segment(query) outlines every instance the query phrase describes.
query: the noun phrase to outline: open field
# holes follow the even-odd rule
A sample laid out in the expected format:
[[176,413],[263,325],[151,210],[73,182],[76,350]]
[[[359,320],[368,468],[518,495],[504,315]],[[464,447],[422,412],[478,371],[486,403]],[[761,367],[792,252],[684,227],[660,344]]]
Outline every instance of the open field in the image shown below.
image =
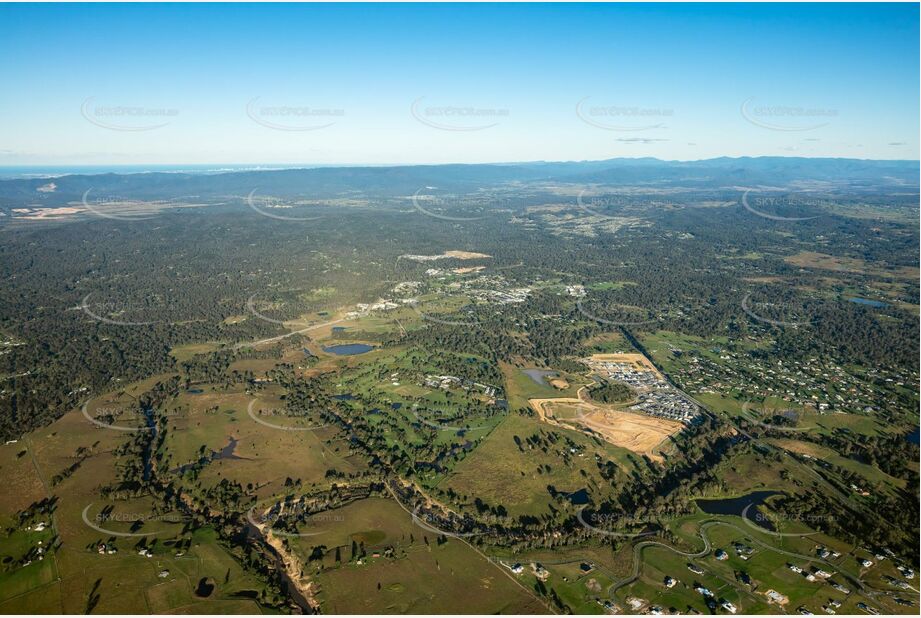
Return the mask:
[[803,454],[826,461],[855,473],[873,483],[886,483],[894,487],[902,488],[906,487],[906,481],[891,476],[877,468],[854,459],[842,456],[833,450],[814,443],[792,439],[769,439],[769,443],[794,453]]
[[383,559],[359,566],[351,565],[324,572],[319,576],[321,605],[330,613],[383,613],[392,614],[458,613],[547,614],[546,608],[530,593],[510,580],[496,567],[457,540],[451,539],[445,544],[437,547],[433,544],[412,549],[402,558],[397,560]]
[[[14,495],[6,492],[0,517],[4,523],[34,501],[44,498],[57,498],[57,507],[50,519],[42,518],[48,526],[46,533],[56,534],[62,545],[45,553],[45,560],[0,571],[0,611],[14,613],[42,611],[72,613],[161,613],[210,610],[232,613],[262,613],[262,609],[254,599],[237,596],[239,591],[253,591],[257,594],[264,588],[259,578],[245,571],[208,527],[185,532],[182,513],[161,513],[149,498],[106,499],[99,496],[100,487],[114,482],[121,462],[114,450],[135,432],[116,431],[93,424],[75,409],[50,425],[25,436],[20,442],[0,447],[0,470],[23,489]],[[88,410],[114,405],[149,388],[159,377],[124,386],[123,395],[107,394],[89,401]],[[35,538],[19,532],[0,540],[0,554],[14,555],[35,544]],[[219,583],[206,599],[195,595],[197,583],[206,576]],[[135,547],[145,541],[153,557],[139,556]],[[100,554],[96,547],[103,542],[116,554]],[[179,557],[175,543],[180,540],[189,545]]]
[[[635,467],[628,451],[568,428],[551,426],[536,419],[511,414],[495,429],[481,445],[464,459],[437,487],[442,490],[454,490],[463,502],[472,502],[476,496],[489,505],[503,505],[511,516],[547,514],[560,510],[547,490],[549,484],[561,491],[575,491],[586,486],[591,493],[595,487],[599,492],[607,482],[602,479],[593,460],[596,455],[604,461],[611,460],[616,464],[620,474],[626,475]],[[561,446],[550,448],[531,447],[523,442],[527,437],[537,436],[546,441],[549,432],[558,432],[566,445],[571,443],[577,452],[573,454]]]
[[422,542],[424,536],[431,537],[432,533],[414,524],[411,517],[390,497],[371,497],[353,502],[345,506],[325,511],[311,518],[308,523],[299,527],[298,532],[313,535],[300,537],[290,542],[306,561],[314,547],[321,544],[326,547],[324,563],[334,567],[335,548],[340,548],[342,559],[348,561],[351,557],[351,541],[362,544],[369,554],[378,551],[382,552],[386,547],[411,546],[414,542],[410,537]]
[[583,346],[596,353],[615,353],[621,350],[629,348],[629,345],[619,332],[610,332],[597,335],[590,338],[583,343]]
[[222,342],[208,342],[206,343],[194,343],[177,346],[172,349],[169,353],[179,362],[190,360],[194,355],[205,354],[219,349],[225,344]]
[[859,259],[835,256],[816,252],[802,252],[785,258],[786,263],[803,268],[812,268],[837,272],[856,273],[912,279],[917,279],[919,275],[919,269],[915,267],[891,267],[885,264],[871,264]]
[[[282,491],[286,478],[299,479],[305,484],[325,484],[326,470],[334,469],[347,474],[365,470],[362,459],[351,456],[347,440],[339,438],[334,427],[327,425],[317,414],[303,419],[283,415],[284,405],[277,390],[269,389],[256,397],[240,392],[222,392],[184,393],[176,400],[183,412],[169,420],[165,451],[171,468],[194,462],[203,454],[220,451],[232,440],[237,441],[232,457],[219,459],[206,463],[196,478],[209,484],[225,479],[258,486],[257,496],[263,497]],[[297,458],[289,457],[296,452]]]
[[[581,388],[588,381],[585,376],[557,370],[552,368],[539,368],[543,370],[551,371],[558,376],[554,378],[548,376],[539,383],[525,373],[526,367],[521,367],[508,363],[500,363],[510,409],[517,409],[530,407],[529,400],[536,398],[576,398]],[[550,382],[553,378],[561,381],[555,388]]]
[[[370,498],[324,513],[323,523],[311,529],[324,534],[303,541],[300,545],[303,549],[323,543],[327,548],[324,566],[315,576],[324,613],[546,613],[546,609],[531,592],[514,582],[509,574],[457,539],[449,538],[446,543],[436,543],[436,534],[413,523],[411,517],[390,498]],[[364,557],[352,557],[350,544],[354,541],[364,547]],[[333,559],[337,546],[343,562],[338,567]],[[386,547],[394,548],[393,556],[383,555]]]

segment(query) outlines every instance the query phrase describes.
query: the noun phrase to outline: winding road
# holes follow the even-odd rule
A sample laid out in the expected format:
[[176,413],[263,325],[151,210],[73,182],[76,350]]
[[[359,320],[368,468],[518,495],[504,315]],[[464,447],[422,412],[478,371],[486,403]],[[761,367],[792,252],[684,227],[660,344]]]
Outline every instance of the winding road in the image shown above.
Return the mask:
[[[631,575],[612,584],[608,589],[608,595],[613,601],[615,592],[621,588],[635,582],[640,576],[642,565],[642,552],[649,547],[661,547],[687,558],[700,558],[710,553],[712,546],[711,542],[707,535],[707,530],[718,525],[729,527],[744,534],[746,539],[763,549],[801,560],[823,565],[838,573],[854,587],[868,597],[873,599],[880,594],[890,596],[895,592],[888,590],[880,590],[864,582],[859,578],[842,570],[841,566],[815,556],[806,555],[782,549],[766,543],[757,538],[748,531],[732,523],[719,520],[706,520],[701,525],[699,532],[700,537],[704,544],[704,549],[694,552],[686,552],[659,541],[641,541],[634,544],[633,561],[633,569]],[[719,576],[711,573],[723,581],[733,586],[736,590],[747,594],[753,598],[757,597],[739,589],[734,583]],[[801,536],[805,538],[809,534],[805,534]]]

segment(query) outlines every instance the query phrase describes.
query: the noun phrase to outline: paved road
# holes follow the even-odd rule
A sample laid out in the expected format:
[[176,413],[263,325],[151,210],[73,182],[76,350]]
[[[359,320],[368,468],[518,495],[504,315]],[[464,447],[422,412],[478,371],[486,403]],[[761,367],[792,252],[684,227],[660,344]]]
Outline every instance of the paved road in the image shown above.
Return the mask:
[[[709,520],[702,523],[699,533],[705,547],[697,552],[685,552],[662,542],[654,541],[642,541],[634,544],[633,561],[633,569],[631,575],[612,584],[607,591],[610,599],[614,600],[614,593],[621,588],[635,582],[639,577],[642,567],[642,553],[645,548],[653,546],[661,547],[687,558],[699,558],[708,554],[712,550],[712,545],[706,533],[709,528],[720,525],[732,528],[742,533],[754,544],[763,549],[808,562],[821,564],[838,573],[859,591],[869,598],[875,598],[880,595],[893,596],[896,592],[889,590],[884,590],[873,587],[860,579],[843,571],[839,565],[818,557],[791,552],[763,542],[746,530],[732,523],[718,520]],[[736,585],[721,577],[717,576],[721,580],[731,585],[738,590]]]

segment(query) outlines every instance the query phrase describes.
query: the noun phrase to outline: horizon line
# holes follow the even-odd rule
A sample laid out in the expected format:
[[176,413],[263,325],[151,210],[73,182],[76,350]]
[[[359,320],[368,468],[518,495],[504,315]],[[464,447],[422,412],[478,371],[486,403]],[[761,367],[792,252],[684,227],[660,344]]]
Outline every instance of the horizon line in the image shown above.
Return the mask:
[[168,162],[108,163],[0,163],[0,169],[47,168],[134,168],[147,166],[154,167],[214,167],[215,172],[229,167],[251,168],[227,171],[277,171],[301,169],[341,168],[441,167],[450,166],[505,166],[541,164],[598,163],[622,161],[652,161],[664,163],[696,163],[721,160],[774,159],[782,159],[835,160],[840,161],[921,163],[921,158],[873,158],[838,156],[770,155],[743,155],[737,156],[721,155],[721,156],[692,159],[667,159],[651,156],[641,156],[635,157],[623,156],[599,159],[543,159],[508,161],[448,162],[431,163],[427,162],[404,162],[382,163],[352,162],[319,163],[297,162],[250,162],[246,163],[232,162]]

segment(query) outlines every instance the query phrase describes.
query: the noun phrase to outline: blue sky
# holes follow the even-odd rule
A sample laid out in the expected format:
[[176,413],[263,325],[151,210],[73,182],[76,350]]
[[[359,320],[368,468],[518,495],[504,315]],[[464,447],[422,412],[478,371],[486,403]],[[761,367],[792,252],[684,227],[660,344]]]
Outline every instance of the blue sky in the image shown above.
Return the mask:
[[0,165],[51,164],[236,163],[370,164],[592,159],[651,156],[668,159],[771,155],[909,159],[919,158],[919,37],[917,4],[619,5],[292,5],[288,4],[174,5],[4,5],[0,9]]

